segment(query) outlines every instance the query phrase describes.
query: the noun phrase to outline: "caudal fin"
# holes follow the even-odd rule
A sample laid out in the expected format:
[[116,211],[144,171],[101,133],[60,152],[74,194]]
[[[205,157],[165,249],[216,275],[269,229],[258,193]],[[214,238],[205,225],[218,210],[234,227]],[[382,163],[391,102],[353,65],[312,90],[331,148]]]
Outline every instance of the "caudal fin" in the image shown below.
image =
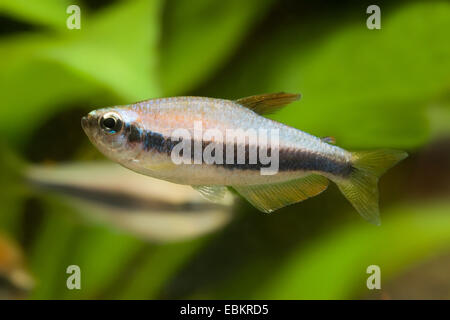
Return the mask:
[[335,181],[341,191],[363,218],[376,225],[380,225],[380,221],[378,201],[378,181],[379,177],[396,164],[407,157],[407,153],[402,151],[381,149],[383,150],[352,152],[352,158],[353,170],[349,178]]

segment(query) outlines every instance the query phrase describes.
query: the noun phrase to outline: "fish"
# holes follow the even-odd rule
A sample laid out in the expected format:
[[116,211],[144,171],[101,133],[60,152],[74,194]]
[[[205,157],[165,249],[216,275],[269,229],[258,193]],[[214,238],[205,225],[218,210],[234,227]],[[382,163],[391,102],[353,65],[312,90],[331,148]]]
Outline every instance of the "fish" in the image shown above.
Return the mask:
[[327,189],[330,181],[334,182],[360,215],[373,224],[380,225],[378,186],[378,178],[396,164],[407,157],[407,153],[399,150],[384,149],[350,152],[336,145],[333,137],[321,138],[265,117],[300,99],[300,94],[279,92],[252,96],[234,100],[190,96],[150,99],[131,104],[102,108],[92,111],[81,119],[81,125],[91,142],[108,158],[135,172],[174,183],[190,185],[210,201],[217,201],[225,196],[228,188],[234,190],[260,211],[268,213],[315,196]]
[[233,219],[232,207],[234,198],[230,194],[219,202],[213,203],[205,199],[198,192],[186,185],[175,185],[166,181],[136,174],[124,168],[113,162],[99,161],[78,161],[59,164],[39,164],[27,165],[24,169],[24,177],[31,187],[43,196],[50,194],[59,198],[63,202],[68,204],[87,221],[97,224],[101,223],[119,232],[130,234],[152,243],[169,243],[196,238],[224,227]]

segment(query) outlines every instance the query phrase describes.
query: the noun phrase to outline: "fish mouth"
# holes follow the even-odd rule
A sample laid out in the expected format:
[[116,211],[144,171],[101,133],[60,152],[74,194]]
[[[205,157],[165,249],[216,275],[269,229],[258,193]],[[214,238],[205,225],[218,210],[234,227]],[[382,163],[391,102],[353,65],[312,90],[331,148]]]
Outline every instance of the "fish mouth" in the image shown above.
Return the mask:
[[82,117],[81,120],[81,126],[86,133],[87,133],[93,129],[97,123],[97,121],[95,117],[94,117],[90,114],[87,115]]
[[81,127],[82,127],[84,131],[86,131],[88,124],[89,123],[88,118],[87,116],[83,116],[81,119]]

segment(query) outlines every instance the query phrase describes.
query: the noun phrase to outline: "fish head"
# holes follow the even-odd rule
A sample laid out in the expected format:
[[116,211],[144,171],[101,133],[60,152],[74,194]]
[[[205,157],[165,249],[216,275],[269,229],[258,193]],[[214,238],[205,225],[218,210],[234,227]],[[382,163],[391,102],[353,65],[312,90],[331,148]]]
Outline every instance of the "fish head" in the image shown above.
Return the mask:
[[[131,131],[130,128],[136,128],[135,124],[138,117],[136,112],[129,109],[118,107],[112,107],[92,111],[81,119],[81,126],[92,143],[106,156],[120,163],[133,159],[136,154],[140,151],[139,137],[135,137],[136,133]],[[129,139],[132,132],[134,136],[133,139]],[[141,133],[138,130],[138,135]]]

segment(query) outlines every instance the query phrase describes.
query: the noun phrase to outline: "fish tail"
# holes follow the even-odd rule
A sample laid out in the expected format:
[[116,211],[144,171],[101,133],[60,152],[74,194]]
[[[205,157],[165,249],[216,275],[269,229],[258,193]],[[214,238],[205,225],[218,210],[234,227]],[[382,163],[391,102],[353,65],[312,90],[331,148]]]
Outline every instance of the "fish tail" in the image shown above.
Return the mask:
[[336,179],[336,183],[340,190],[362,217],[376,225],[381,225],[380,221],[378,199],[378,181],[379,177],[396,164],[408,156],[406,152],[396,150],[382,149],[381,150],[352,152],[352,171],[349,178],[341,179]]

